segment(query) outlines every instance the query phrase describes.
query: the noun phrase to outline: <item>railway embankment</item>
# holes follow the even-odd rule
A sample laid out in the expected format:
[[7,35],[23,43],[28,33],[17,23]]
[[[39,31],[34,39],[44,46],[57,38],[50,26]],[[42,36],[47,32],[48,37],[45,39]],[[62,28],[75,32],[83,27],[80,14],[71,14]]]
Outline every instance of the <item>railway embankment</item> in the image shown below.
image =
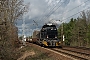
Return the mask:
[[60,54],[54,53],[56,52],[51,51],[46,48],[35,45],[36,44],[27,43],[27,46],[21,47],[19,50],[20,54],[23,54],[16,60],[73,60],[65,56],[63,56]]

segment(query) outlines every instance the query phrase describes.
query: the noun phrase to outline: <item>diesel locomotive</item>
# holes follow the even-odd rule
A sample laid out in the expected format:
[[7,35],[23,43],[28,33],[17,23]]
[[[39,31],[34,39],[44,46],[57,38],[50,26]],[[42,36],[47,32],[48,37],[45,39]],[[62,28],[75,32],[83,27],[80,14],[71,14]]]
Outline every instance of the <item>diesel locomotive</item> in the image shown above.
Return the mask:
[[43,25],[40,31],[34,31],[32,41],[36,42],[38,44],[45,46],[52,46],[52,47],[56,46],[60,46],[61,48],[61,42],[58,38],[58,34],[57,30],[56,25],[52,24],[46,24],[44,25]]

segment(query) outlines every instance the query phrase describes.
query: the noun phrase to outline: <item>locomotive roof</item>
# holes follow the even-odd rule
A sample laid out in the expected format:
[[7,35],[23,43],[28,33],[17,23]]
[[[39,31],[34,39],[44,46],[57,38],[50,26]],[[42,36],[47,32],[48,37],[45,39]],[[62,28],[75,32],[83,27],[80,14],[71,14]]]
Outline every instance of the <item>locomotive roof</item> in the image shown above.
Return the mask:
[[52,27],[56,27],[56,25],[45,25],[41,28]]

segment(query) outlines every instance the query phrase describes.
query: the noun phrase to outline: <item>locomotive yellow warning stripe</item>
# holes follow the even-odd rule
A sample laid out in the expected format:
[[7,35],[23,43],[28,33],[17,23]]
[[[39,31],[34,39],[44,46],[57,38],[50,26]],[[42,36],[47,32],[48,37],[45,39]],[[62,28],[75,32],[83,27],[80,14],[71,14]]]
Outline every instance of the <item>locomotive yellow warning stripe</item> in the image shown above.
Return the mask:
[[57,41],[56,46],[58,46],[59,45]]
[[58,42],[57,41],[56,46],[58,46],[62,43],[60,42]]
[[47,42],[45,41],[41,42],[46,46],[48,46]]

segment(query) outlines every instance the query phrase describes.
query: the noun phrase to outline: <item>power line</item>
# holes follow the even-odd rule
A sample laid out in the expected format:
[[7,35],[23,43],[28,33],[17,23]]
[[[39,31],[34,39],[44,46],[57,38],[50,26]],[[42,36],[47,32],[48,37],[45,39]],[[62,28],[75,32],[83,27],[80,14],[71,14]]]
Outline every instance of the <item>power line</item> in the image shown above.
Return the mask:
[[[68,11],[66,12],[69,12],[79,7],[80,6],[82,6],[83,2],[82,4],[81,4],[78,6],[75,7]],[[90,0],[88,0],[84,2],[85,3],[89,1],[90,1]]]
[[[63,3],[66,3],[64,2],[62,3],[62,4],[60,4],[60,6],[58,6],[58,8],[56,8],[57,5],[56,6],[54,6],[54,8],[51,9],[49,14],[48,16],[46,16],[46,18],[44,20],[49,17],[51,14],[53,14],[56,10],[58,10],[59,8]],[[81,6],[82,6],[83,3],[75,7],[70,10],[66,11],[69,12]],[[72,14],[75,14],[69,17],[68,18],[69,18],[79,13]],[[88,2],[89,0],[85,1],[84,3]],[[67,18],[63,20],[66,20]],[[43,13],[44,14],[45,12]],[[56,9],[55,8],[56,8]],[[54,9],[55,9],[55,10]],[[46,11],[46,10],[45,11]],[[54,11],[53,11],[54,10]]]
[[63,14],[66,13],[67,13],[81,6],[82,6],[82,4],[83,4],[89,1],[90,0],[85,1],[85,2],[75,7],[70,10],[68,10],[68,11],[63,13]]
[[62,3],[61,4],[61,5],[59,5],[57,9],[56,9],[47,16],[44,20],[50,16],[52,14],[58,9],[60,9],[58,8],[64,3],[66,3],[64,2]]
[[86,9],[90,8],[90,7],[89,7],[85,9],[72,15],[62,20],[65,20],[78,14],[81,13],[81,12],[86,10]]
[[[49,12],[49,13],[53,13],[50,11],[53,11],[60,2],[62,1],[60,0],[59,1],[57,4],[57,5],[55,5]],[[47,15],[47,17],[48,17],[48,16]]]
[[[62,1],[60,0],[59,1],[54,7],[50,9],[49,13],[51,13],[51,11],[53,11],[57,5]],[[43,14],[45,14],[46,10],[45,11]],[[46,15],[46,17],[47,17],[47,16]]]
[[[70,10],[66,11],[69,12],[81,6],[82,6],[83,3],[79,5],[75,7]],[[58,9],[59,9],[59,8],[63,3],[57,8],[57,9],[50,14],[49,15],[47,18],[52,14]],[[88,0],[84,2],[85,3],[89,1],[90,0]]]
[[[46,14],[44,13],[48,10],[44,10],[44,12],[40,15]],[[48,9],[48,8],[50,5],[46,8]],[[38,19],[41,20],[42,16],[41,18]]]

